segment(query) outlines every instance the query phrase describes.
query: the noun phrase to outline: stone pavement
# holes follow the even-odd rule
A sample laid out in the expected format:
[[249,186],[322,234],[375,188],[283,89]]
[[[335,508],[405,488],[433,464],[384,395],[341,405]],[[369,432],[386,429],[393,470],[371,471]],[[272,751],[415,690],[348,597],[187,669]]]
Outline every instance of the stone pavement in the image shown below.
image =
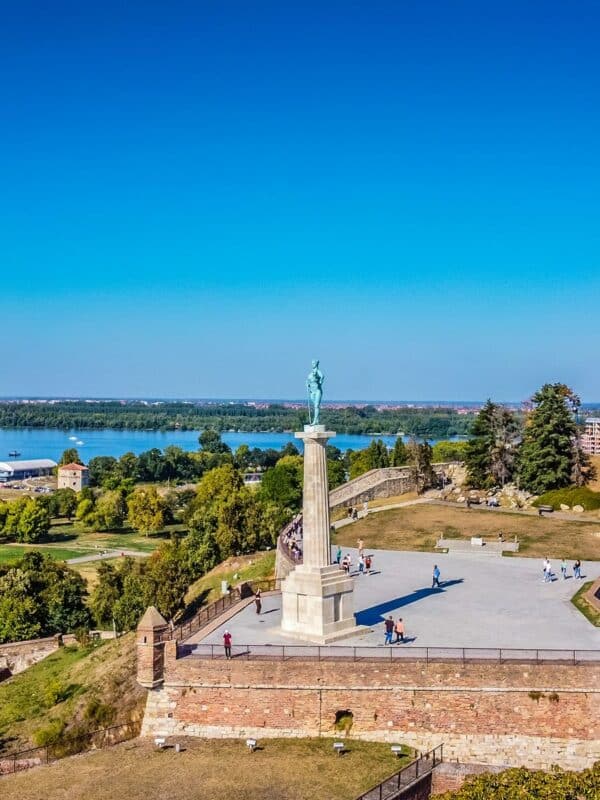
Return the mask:
[[[483,559],[476,554],[441,554],[369,550],[373,555],[374,574],[355,577],[355,607],[358,623],[370,628],[364,633],[342,640],[338,644],[357,646],[383,645],[383,620],[390,614],[395,618],[403,616],[408,643],[397,647],[446,647],[600,649],[600,629],[593,627],[569,601],[583,582],[572,579],[572,562],[569,561],[568,580],[561,580],[558,561],[552,561],[555,579],[551,584],[542,582],[542,559],[506,557]],[[281,614],[281,595],[264,597],[262,615],[256,615],[254,605],[249,606],[205,638],[201,631],[188,641],[221,644],[223,631],[227,627],[233,635],[234,644],[299,644],[298,640],[283,636],[279,630]],[[586,562],[582,571],[586,581],[600,577],[600,562]],[[436,562],[441,570],[442,589],[431,589],[431,573]],[[355,565],[357,560],[357,551],[349,548],[343,553],[350,552]]]

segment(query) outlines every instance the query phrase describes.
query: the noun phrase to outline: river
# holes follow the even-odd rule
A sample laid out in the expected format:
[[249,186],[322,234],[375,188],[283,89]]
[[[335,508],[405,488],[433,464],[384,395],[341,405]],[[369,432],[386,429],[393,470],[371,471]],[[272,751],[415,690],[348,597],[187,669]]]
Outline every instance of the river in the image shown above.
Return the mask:
[[[169,445],[175,445],[189,451],[198,450],[198,431],[138,431],[107,429],[95,430],[90,429],[67,431],[49,428],[33,429],[0,429],[0,460],[10,460],[8,454],[13,451],[18,451],[20,460],[42,458],[58,460],[64,450],[71,447],[77,448],[83,461],[87,463],[91,458],[102,455],[118,457],[126,452],[140,453],[156,447],[162,450]],[[288,442],[294,442],[301,450],[301,443],[290,433],[223,432],[222,439],[234,450],[243,443],[251,447],[282,449]],[[393,446],[396,437],[339,434],[330,442],[344,451],[350,448],[355,450],[367,447],[373,438],[381,438],[389,446]]]

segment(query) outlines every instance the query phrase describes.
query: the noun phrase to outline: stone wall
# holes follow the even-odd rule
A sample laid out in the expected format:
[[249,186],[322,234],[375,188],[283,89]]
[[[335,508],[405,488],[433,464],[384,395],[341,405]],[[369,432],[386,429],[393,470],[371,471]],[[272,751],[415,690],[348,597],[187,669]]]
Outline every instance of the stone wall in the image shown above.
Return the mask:
[[407,744],[423,752],[443,743],[445,759],[500,765],[524,764],[530,767],[546,769],[555,763],[567,768],[580,769],[600,758],[600,668],[595,664],[567,665],[525,665],[486,663],[472,664],[400,662],[336,662],[253,660],[213,661],[192,656],[176,659],[174,642],[166,645],[164,684],[149,693],[142,733],[148,735],[192,735],[208,737],[278,737],[339,736],[332,725],[337,711],[350,710],[353,715],[351,738]]
[[7,678],[24,670],[46,657],[59,647],[58,639],[54,636],[49,638],[10,643],[0,644],[0,679]]
[[[371,470],[356,478],[330,491],[329,496],[331,509],[341,506],[359,505],[367,501],[394,496],[414,490],[415,484],[409,467],[390,467]],[[433,464],[434,471],[439,475],[444,472],[445,477],[452,480],[454,472],[459,470],[461,465],[454,462]]]

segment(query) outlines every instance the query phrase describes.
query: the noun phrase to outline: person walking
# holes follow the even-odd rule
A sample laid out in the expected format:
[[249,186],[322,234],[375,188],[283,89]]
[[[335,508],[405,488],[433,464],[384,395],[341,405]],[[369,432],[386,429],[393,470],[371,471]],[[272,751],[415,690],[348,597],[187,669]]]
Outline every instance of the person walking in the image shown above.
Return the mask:
[[371,575],[372,556],[368,554],[365,558],[365,564],[366,574]]
[[394,622],[391,614],[385,621],[384,626],[385,624],[385,640],[384,645],[392,645],[392,640],[394,629]]
[[226,659],[229,660],[231,659],[231,651],[232,637],[231,633],[227,630],[225,630],[223,635],[223,639],[225,655]]
[[404,626],[403,619],[399,618],[395,625],[396,640],[395,643],[399,643],[400,641],[404,642]]
[[551,563],[547,557],[544,564],[544,582],[552,582],[552,568]]
[[573,570],[575,579],[581,579],[581,560],[577,559],[574,564]]
[[261,591],[259,587],[255,593],[254,600],[256,608],[256,614],[260,614],[262,606]]
[[358,563],[358,569],[359,575],[360,575],[364,574],[365,562],[364,556],[362,554],[359,556]]
[[563,558],[561,562],[561,564],[560,568],[563,580],[567,579],[567,563],[565,559]]
[[441,589],[440,584],[440,577],[441,573],[436,563],[434,566],[432,577],[432,588],[436,587]]
[[362,556],[364,551],[364,543],[362,539],[358,539],[357,542],[357,547],[359,556]]
[[336,562],[339,566],[340,565],[342,557],[342,549],[340,545],[338,545],[336,553]]

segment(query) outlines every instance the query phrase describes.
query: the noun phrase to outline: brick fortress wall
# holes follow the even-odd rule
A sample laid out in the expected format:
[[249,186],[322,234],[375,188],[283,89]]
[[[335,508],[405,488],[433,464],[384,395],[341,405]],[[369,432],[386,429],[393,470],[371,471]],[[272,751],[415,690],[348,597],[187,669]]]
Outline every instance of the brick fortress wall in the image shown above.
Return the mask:
[[[548,768],[553,764],[579,770],[600,758],[600,668],[596,665],[545,665],[422,663],[278,661],[235,659],[231,661],[211,660],[193,656],[175,659],[175,642],[164,646],[164,682],[149,692],[142,735],[191,735],[205,737],[294,737],[339,736],[334,727],[336,712],[347,709],[354,715],[350,738],[408,744],[423,752],[443,742],[445,759],[500,765],[526,765],[533,768]],[[140,669],[149,668],[150,651],[140,652]]]

